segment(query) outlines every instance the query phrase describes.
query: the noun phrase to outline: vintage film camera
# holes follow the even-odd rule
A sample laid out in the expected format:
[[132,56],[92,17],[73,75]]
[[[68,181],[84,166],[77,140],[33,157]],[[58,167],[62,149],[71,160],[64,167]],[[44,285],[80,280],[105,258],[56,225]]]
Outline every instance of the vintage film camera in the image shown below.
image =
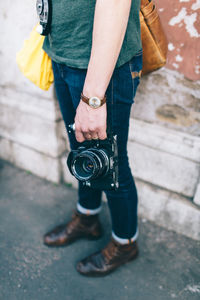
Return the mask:
[[40,25],[38,25],[37,29],[36,29],[38,33],[45,36],[49,34],[51,28],[52,14],[52,0],[37,0],[36,4],[36,8],[38,16],[39,16]]
[[[106,190],[117,190],[118,186],[118,163],[117,140],[117,135],[113,136],[111,132],[107,132],[107,138],[104,140],[85,140],[76,150],[72,150],[69,154],[67,160],[67,165],[72,175],[74,176],[85,185],[95,189]],[[67,129],[69,134],[75,135],[75,130],[74,125],[69,125]]]

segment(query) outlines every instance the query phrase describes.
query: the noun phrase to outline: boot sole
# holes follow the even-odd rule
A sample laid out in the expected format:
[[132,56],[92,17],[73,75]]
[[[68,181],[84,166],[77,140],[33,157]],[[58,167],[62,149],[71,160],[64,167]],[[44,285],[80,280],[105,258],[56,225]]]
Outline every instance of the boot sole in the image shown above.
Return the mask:
[[78,237],[65,243],[59,244],[49,244],[44,242],[46,241],[43,241],[43,244],[48,247],[51,248],[65,247],[72,244],[73,243],[79,240],[83,239],[92,240],[90,241],[95,240],[97,240],[101,238],[102,238],[102,234],[99,236],[94,236],[90,235],[83,237],[85,236],[79,237]]

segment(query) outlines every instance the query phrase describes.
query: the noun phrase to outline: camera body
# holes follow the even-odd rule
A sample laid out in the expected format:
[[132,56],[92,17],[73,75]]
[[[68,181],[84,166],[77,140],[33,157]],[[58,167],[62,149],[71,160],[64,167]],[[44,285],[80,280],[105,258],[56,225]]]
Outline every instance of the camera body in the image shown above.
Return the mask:
[[[117,139],[117,135],[107,134],[107,138],[104,140],[85,140],[76,150],[72,150],[69,154],[67,160],[67,165],[72,175],[74,176],[85,185],[95,189],[106,190],[116,190],[118,187],[118,162]],[[68,131],[69,135],[74,134],[73,125],[68,125]]]
[[36,5],[36,10],[39,17],[40,25],[38,25],[37,30],[38,33],[45,36],[49,34],[50,32],[52,17],[52,0],[37,0]]

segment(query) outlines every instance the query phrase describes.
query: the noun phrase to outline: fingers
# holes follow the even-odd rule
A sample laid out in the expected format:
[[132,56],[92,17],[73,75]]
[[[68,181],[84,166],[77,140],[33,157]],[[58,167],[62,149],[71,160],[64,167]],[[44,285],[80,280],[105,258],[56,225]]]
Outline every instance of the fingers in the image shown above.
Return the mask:
[[106,139],[107,136],[106,131],[107,113],[106,106],[105,104],[100,107],[97,109],[90,108],[87,104],[82,101],[81,100],[76,110],[75,123],[76,138],[78,142],[83,142],[84,140],[101,139],[101,140]]
[[102,140],[106,139],[107,137],[106,131],[104,132],[99,132],[98,135],[99,139]]
[[94,129],[89,128],[89,132],[91,136],[91,139],[99,139],[101,140],[106,139],[107,136],[106,131],[106,127],[104,126],[100,126],[102,127],[98,127]]
[[101,140],[103,140],[107,138],[106,127],[107,126],[102,126],[97,129],[98,138]]
[[85,138],[83,134],[80,130],[76,129],[75,132],[76,140],[81,143],[82,142],[86,139]]
[[87,140],[91,140],[92,138],[90,134],[86,133],[87,134],[83,134],[84,138]]
[[75,134],[78,142],[83,142],[85,140],[90,140],[94,139],[94,140],[98,139],[103,140],[107,138],[106,129],[105,127],[99,127],[101,128],[93,129],[91,131],[91,128],[87,129],[88,128],[76,128]]

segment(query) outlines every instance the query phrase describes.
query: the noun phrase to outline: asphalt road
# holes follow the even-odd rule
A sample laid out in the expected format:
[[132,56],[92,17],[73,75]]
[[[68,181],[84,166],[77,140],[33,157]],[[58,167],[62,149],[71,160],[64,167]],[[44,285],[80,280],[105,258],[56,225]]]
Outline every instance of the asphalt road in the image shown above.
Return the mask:
[[113,273],[105,277],[97,278],[90,278],[82,276],[75,271],[75,264],[82,258],[102,247],[109,241],[111,228],[109,213],[106,203],[104,203],[101,218],[105,233],[103,238],[97,241],[81,240],[67,247],[50,249],[42,244],[42,235],[53,226],[68,220],[75,206],[77,196],[75,190],[65,185],[55,185],[17,168],[3,161],[0,161],[0,300],[106,300],[110,299],[121,300],[167,300],[171,299],[188,300],[200,300],[200,243],[162,228],[144,219],[140,219],[139,229],[140,233],[138,241],[140,254],[136,260],[121,267]]

